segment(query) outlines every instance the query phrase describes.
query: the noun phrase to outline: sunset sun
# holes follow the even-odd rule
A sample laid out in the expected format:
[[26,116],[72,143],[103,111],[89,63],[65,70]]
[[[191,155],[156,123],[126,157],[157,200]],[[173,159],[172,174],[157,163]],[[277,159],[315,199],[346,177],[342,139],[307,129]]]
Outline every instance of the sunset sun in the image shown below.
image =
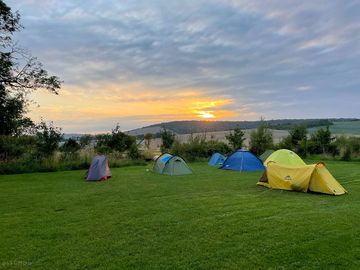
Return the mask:
[[205,119],[210,119],[215,118],[215,115],[210,111],[202,111],[198,112],[198,117]]

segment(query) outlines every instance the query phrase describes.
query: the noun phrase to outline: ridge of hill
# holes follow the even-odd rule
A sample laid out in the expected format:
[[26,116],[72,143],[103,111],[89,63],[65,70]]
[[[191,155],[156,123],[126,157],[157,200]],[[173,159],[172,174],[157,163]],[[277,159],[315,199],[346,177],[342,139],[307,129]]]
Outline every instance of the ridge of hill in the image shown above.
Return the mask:
[[[213,121],[193,120],[188,121],[174,121],[155,124],[132,130],[126,132],[130,135],[139,136],[147,133],[151,133],[155,134],[160,132],[162,129],[166,129],[178,134],[186,134],[208,132],[225,131],[232,130],[237,127],[244,129],[253,129],[258,127],[261,121]],[[271,129],[280,130],[289,130],[294,125],[304,125],[308,128],[313,128],[327,126],[332,126],[336,122],[345,122],[360,121],[360,119],[354,118],[331,118],[327,119],[287,119],[269,120],[265,121]]]

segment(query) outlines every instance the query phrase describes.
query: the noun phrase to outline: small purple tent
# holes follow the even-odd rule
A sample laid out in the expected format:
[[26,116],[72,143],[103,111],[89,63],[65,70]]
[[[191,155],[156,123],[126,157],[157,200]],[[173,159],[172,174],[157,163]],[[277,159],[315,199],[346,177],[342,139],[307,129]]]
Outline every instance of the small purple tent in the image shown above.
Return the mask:
[[106,156],[95,156],[92,160],[90,167],[87,172],[85,178],[88,181],[101,181],[106,180],[112,176],[110,169],[108,165],[108,160]]

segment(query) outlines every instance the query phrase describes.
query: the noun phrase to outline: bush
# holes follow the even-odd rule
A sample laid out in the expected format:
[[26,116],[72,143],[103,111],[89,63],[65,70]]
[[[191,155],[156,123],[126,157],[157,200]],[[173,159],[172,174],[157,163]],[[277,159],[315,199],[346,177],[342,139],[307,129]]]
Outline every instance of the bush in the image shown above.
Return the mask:
[[69,139],[65,141],[65,143],[61,146],[60,150],[63,152],[70,153],[74,153],[80,150],[81,147],[79,143],[77,143],[77,141],[71,138],[69,138]]
[[[25,158],[11,160],[7,162],[0,162],[0,174],[17,174],[21,173],[44,172],[64,171],[69,170],[85,170],[89,168],[91,161],[92,154],[88,155],[79,156],[74,159],[63,159],[61,155],[60,158],[56,158],[56,156],[45,159],[34,159],[29,157]],[[127,166],[142,165],[146,165],[146,162],[143,160],[139,160],[119,159],[114,155],[112,154],[107,156],[109,161],[110,168],[123,167]]]
[[130,148],[128,152],[128,157],[132,160],[138,160],[143,158],[143,157],[140,152],[136,144],[134,142],[130,147]]
[[341,157],[341,160],[344,161],[350,161],[351,159],[351,152],[350,147],[347,147],[345,151]]
[[135,137],[126,134],[120,131],[120,127],[118,125],[112,130],[111,134],[100,134],[95,137],[96,139],[96,144],[95,149],[97,153],[102,154],[108,154],[113,152],[117,152],[121,153],[122,152],[129,151],[131,147],[135,144],[136,144],[136,140]]
[[188,143],[181,143],[176,140],[171,149],[171,151],[174,155],[178,155],[189,161],[194,161],[198,159],[204,158],[208,158],[210,156],[215,152],[220,152],[226,154],[231,151],[230,147],[226,143],[211,140],[207,142],[205,136],[201,136],[201,135],[193,137],[191,134]]
[[81,136],[80,139],[80,145],[82,149],[83,149],[91,143],[93,139],[93,136],[88,134],[85,134]]
[[28,155],[36,150],[36,142],[35,137],[31,136],[6,136],[2,135],[4,136],[0,136],[0,160],[8,160],[17,159],[25,155]]
[[102,154],[110,153],[114,150],[110,148],[111,135],[109,134],[98,134],[100,135],[96,135],[95,140],[96,138],[96,144],[95,149],[97,153]]
[[51,121],[48,125],[44,122],[42,122],[35,128],[37,128],[36,135],[36,155],[38,158],[42,158],[46,157],[47,158],[53,155],[56,150],[58,149],[58,145],[61,140],[62,140],[62,136],[61,129],[53,126],[53,124]]

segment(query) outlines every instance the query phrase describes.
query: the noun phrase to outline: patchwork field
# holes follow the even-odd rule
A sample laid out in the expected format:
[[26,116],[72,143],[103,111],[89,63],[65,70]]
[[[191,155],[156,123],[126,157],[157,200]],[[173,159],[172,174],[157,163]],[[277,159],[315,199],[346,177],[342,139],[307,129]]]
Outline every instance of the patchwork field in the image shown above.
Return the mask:
[[[330,130],[333,134],[338,135],[358,136],[360,136],[360,121],[335,121],[333,125],[330,126]],[[313,128],[309,129],[310,134],[311,133],[315,131],[321,127],[317,127],[319,128]]]
[[172,177],[151,173],[151,167],[133,167],[113,169],[113,178],[106,182],[87,183],[82,180],[84,171],[63,172],[0,176],[0,269],[291,269],[295,268],[360,269],[360,163],[328,162],[328,168],[350,193],[340,196],[309,194],[265,189],[255,184],[262,173],[241,173],[210,168],[204,163],[189,164],[194,171],[193,175]]
[[[207,140],[213,140],[225,142],[229,142],[226,138],[227,135],[233,131],[228,130],[230,131],[219,131],[203,133],[196,133],[192,134],[192,136],[205,136]],[[289,132],[285,130],[271,130],[273,135],[273,139],[275,143],[279,143],[283,138],[289,135]],[[160,149],[162,142],[161,138],[154,138],[156,139],[152,139],[150,145],[150,149],[156,150]],[[191,134],[177,134],[176,137],[177,140],[183,143],[188,142]],[[245,139],[244,144],[248,146],[249,144],[250,136],[251,132],[255,129],[247,129],[242,131],[245,133],[244,137]],[[142,142],[141,145],[142,149],[146,149],[144,142]]]

